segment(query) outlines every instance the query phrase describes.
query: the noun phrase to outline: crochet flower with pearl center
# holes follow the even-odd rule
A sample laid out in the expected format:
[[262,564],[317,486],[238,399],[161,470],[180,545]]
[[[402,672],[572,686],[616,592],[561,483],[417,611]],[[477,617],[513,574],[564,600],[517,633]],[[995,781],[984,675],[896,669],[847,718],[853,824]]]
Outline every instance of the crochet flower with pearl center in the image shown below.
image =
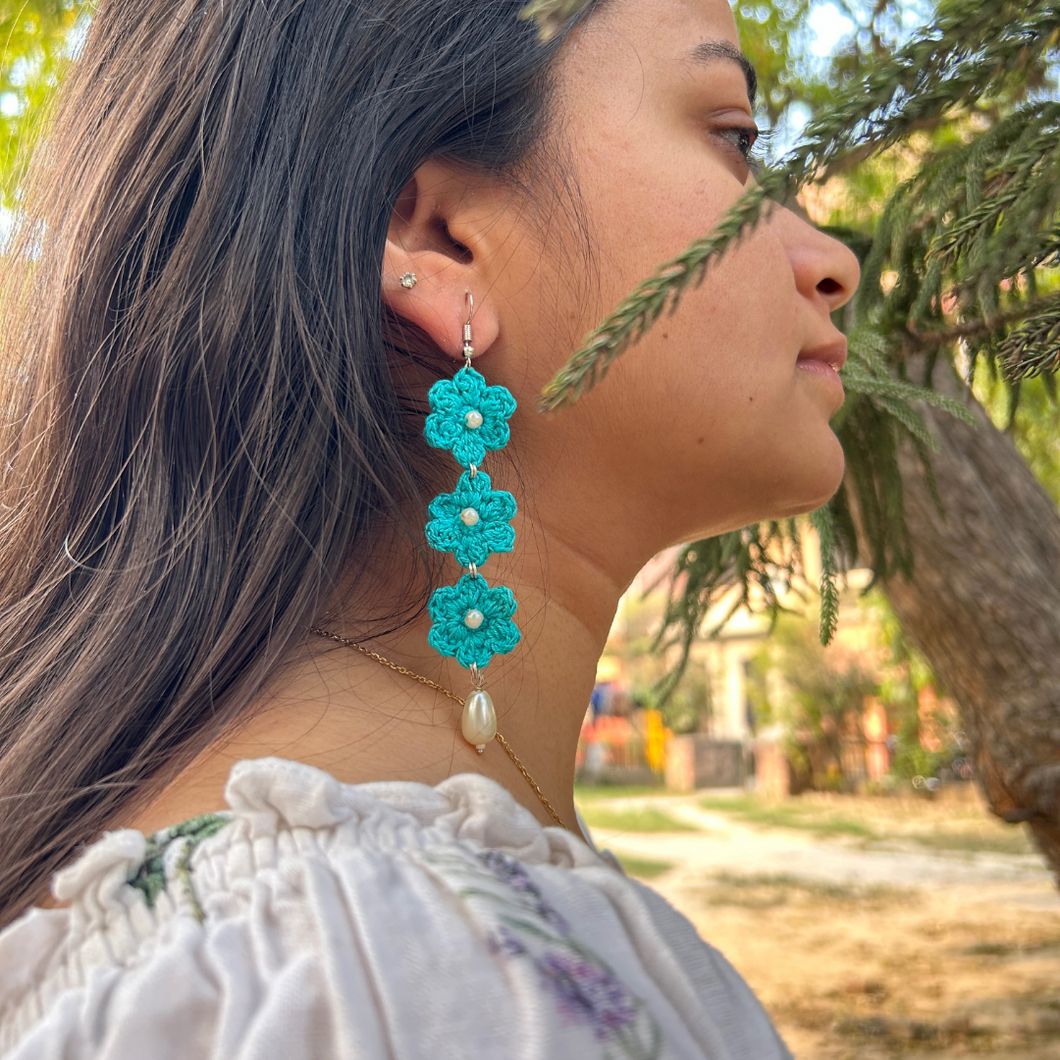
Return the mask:
[[512,619],[518,605],[510,589],[505,586],[489,587],[481,575],[464,575],[455,585],[436,588],[429,602],[429,610],[433,624],[428,636],[429,644],[442,655],[455,658],[465,669],[476,664],[481,670],[488,665],[495,654],[504,654],[513,650],[520,640],[520,633]]
[[504,386],[488,386],[483,376],[473,368],[466,367],[459,370],[451,380],[438,380],[431,388],[428,395],[432,413],[427,417],[425,433],[428,443],[435,448],[452,450],[456,461],[466,468],[480,464],[488,450],[498,450],[507,445],[510,438],[508,420],[516,409],[515,399]]
[[438,551],[451,552],[462,567],[481,566],[492,553],[510,552],[514,548],[515,531],[510,522],[518,510],[515,499],[510,492],[492,490],[489,476],[479,471],[474,477],[465,471],[453,493],[438,495],[431,503],[429,509],[431,520],[426,527],[426,536],[429,544]]

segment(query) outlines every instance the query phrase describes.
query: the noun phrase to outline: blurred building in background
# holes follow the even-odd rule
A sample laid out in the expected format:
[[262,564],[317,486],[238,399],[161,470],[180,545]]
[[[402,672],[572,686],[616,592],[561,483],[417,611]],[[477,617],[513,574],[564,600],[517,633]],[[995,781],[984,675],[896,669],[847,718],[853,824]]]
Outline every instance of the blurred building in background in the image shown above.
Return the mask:
[[[812,788],[839,791],[885,790],[894,784],[969,778],[971,766],[960,757],[960,736],[954,703],[938,693],[932,678],[915,675],[908,661],[897,659],[885,615],[862,599],[871,578],[869,571],[851,571],[842,595],[839,626],[834,642],[826,650],[819,645],[815,617],[784,617],[775,631],[765,616],[739,611],[716,638],[694,644],[685,676],[670,702],[660,703],[655,688],[679,657],[654,651],[654,639],[665,610],[668,577],[676,552],[659,555],[642,571],[621,601],[583,724],[577,762],[579,782],[591,784],[655,784],[677,789],[752,787],[777,798]],[[784,605],[803,613],[807,602],[791,594]],[[707,622],[722,617],[731,602],[721,600]],[[810,540],[803,551],[808,559],[818,554]],[[813,582],[820,574],[811,568],[806,575]]]

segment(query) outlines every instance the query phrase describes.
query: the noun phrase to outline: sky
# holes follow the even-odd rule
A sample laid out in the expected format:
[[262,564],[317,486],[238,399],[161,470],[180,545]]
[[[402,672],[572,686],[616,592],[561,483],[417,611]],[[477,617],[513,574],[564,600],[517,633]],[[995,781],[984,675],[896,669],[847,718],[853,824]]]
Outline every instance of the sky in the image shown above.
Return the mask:
[[814,8],[811,12],[809,20],[810,29],[814,36],[811,46],[812,55],[823,58],[830,56],[844,37],[848,36],[854,29],[854,23],[842,13],[834,3],[826,2]]
[[[808,23],[809,27],[808,52],[815,58],[825,61],[834,54],[856,28],[854,21],[844,13],[839,4],[830,0],[820,0],[811,7]],[[932,16],[934,8],[933,0],[896,0],[888,14],[882,27],[890,39],[904,44],[911,35],[928,24]],[[790,109],[783,122],[772,130],[769,156],[771,161],[782,157],[795,146],[810,116],[809,109],[796,104]],[[876,0],[846,0],[843,6],[852,11],[864,26],[869,23]]]

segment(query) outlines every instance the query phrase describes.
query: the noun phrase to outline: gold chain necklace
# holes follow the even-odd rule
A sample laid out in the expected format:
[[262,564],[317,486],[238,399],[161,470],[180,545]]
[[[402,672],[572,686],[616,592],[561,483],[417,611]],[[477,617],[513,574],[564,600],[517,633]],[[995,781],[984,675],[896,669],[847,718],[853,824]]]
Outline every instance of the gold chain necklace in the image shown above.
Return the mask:
[[[396,664],[377,653],[335,633],[316,627],[310,627],[311,633],[353,649],[387,667],[443,694],[463,707],[465,701],[451,691],[423,676]],[[506,752],[554,821],[565,830],[571,831],[559,816],[539,786],[519,759],[503,736],[497,731],[495,738]]]

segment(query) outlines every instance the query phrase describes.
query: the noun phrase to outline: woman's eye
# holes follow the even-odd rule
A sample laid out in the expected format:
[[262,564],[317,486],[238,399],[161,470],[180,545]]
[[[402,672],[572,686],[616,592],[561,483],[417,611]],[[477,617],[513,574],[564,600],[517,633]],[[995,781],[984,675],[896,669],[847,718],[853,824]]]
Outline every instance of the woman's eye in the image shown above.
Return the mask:
[[759,137],[759,131],[756,127],[738,126],[715,130],[715,134],[732,144],[747,162],[751,162],[753,149]]

